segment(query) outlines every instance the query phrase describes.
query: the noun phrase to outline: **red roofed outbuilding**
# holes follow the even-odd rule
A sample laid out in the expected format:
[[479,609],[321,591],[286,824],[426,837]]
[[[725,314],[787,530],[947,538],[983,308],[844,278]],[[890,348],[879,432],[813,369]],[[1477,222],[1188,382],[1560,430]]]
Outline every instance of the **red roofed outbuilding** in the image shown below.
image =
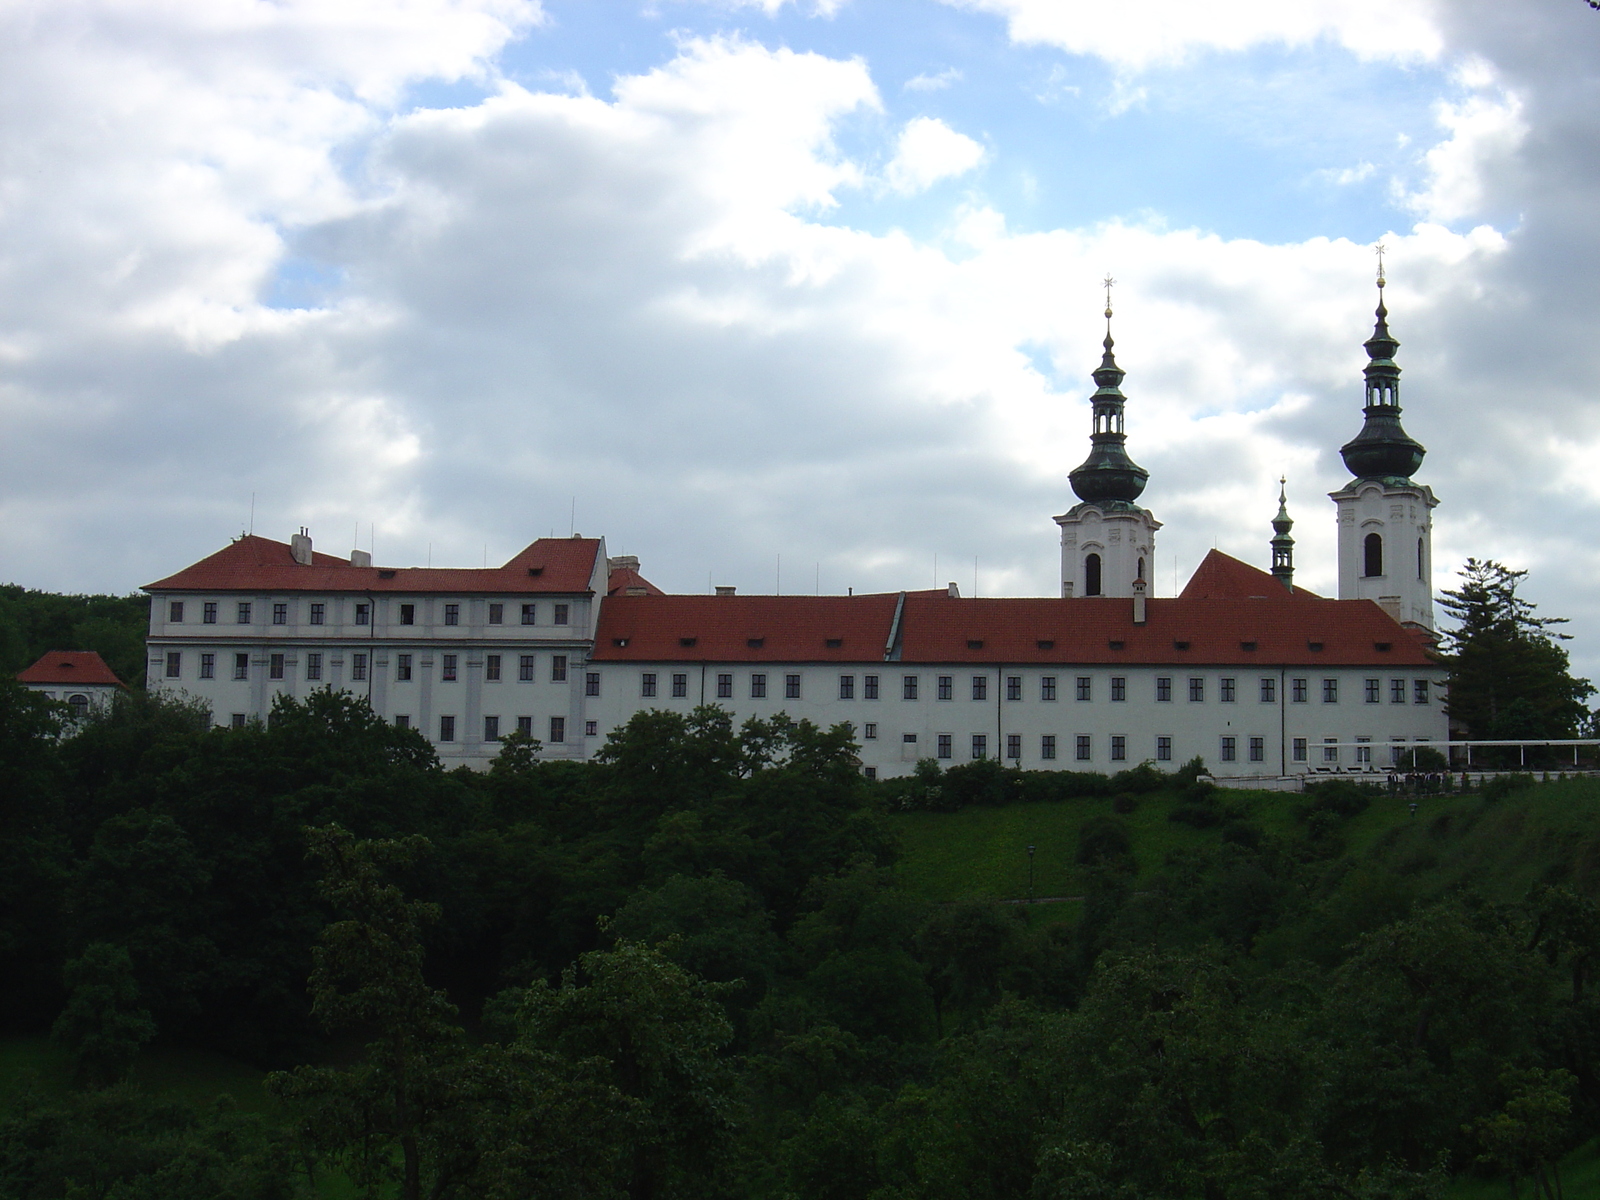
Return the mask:
[[96,651],[50,651],[15,676],[17,680],[29,689],[70,705],[77,716],[107,707],[117,692],[128,689]]

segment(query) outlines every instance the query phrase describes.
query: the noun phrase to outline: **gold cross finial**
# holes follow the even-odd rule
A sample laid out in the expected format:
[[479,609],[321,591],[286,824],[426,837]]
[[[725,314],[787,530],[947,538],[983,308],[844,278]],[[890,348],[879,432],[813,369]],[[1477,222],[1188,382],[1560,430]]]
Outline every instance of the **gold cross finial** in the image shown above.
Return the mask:
[[1111,295],[1113,286],[1116,282],[1112,276],[1108,273],[1103,282],[1106,293],[1106,300],[1105,317],[1109,320],[1112,316],[1112,302]]
[[1378,265],[1377,276],[1377,285],[1380,289],[1384,287],[1386,283],[1383,258],[1386,248],[1382,242],[1378,242],[1375,247]]

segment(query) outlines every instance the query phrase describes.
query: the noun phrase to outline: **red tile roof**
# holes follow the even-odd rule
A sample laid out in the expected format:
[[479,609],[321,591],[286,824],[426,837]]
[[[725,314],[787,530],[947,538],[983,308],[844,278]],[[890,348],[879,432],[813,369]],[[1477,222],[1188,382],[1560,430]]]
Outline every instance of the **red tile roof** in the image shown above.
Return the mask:
[[661,595],[608,597],[602,604],[593,657],[598,660],[705,662],[857,662],[882,660],[899,597],[896,593],[853,596],[741,596]]
[[[666,594],[639,574],[637,568],[621,567],[609,571],[607,597],[642,594],[659,596]],[[637,589],[643,589],[642,593]]]
[[[1291,594],[1274,576],[1213,548],[1207,555],[1186,584],[1180,595],[1181,599],[1237,599],[1252,598],[1289,599]],[[1291,592],[1294,598],[1321,599],[1316,594],[1297,586]]]
[[[1204,665],[1432,667],[1424,644],[1371,601],[1260,599],[1157,599],[1146,601],[1147,622],[1135,626],[1130,598],[952,599],[944,590],[906,593],[899,633],[900,663]],[[757,662],[883,662],[899,596],[892,593],[854,597],[692,596],[612,597],[604,602],[593,657],[608,661]]]
[[33,664],[16,675],[17,680],[22,683],[51,685],[111,685],[126,687],[96,651],[50,651]]
[[569,594],[589,591],[601,542],[594,538],[538,539],[501,567],[482,569],[356,567],[341,558],[314,552],[311,565],[296,563],[287,544],[248,534],[212,555],[171,576],[144,587],[146,591],[351,592],[490,594]]

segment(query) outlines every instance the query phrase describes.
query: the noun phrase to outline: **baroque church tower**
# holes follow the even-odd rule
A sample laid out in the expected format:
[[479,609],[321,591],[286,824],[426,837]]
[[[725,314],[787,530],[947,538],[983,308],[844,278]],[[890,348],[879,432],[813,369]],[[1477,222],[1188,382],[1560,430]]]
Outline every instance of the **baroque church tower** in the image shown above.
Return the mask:
[[1399,383],[1400,369],[1393,360],[1399,344],[1388,330],[1380,247],[1375,333],[1364,343],[1371,362],[1365,367],[1365,422],[1357,436],[1341,448],[1341,457],[1354,478],[1331,496],[1337,506],[1338,590],[1339,599],[1370,598],[1403,623],[1433,630],[1431,528],[1431,511],[1439,503],[1429,487],[1411,479],[1423,461],[1425,448],[1405,433],[1400,422]]
[[1144,595],[1154,568],[1154,534],[1162,526],[1151,513],[1135,504],[1148,481],[1148,472],[1130,460],[1125,449],[1124,416],[1125,398],[1119,387],[1125,375],[1114,360],[1111,326],[1110,279],[1107,279],[1107,326],[1102,363],[1092,374],[1098,388],[1092,398],[1091,450],[1085,461],[1068,475],[1072,487],[1081,502],[1055,520],[1061,528],[1062,597]]

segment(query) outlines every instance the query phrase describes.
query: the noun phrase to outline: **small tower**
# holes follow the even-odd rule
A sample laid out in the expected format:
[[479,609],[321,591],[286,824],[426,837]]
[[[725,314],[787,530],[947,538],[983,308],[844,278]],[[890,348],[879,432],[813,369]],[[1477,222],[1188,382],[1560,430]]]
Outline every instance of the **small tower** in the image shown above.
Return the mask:
[[1091,450],[1085,461],[1068,475],[1071,485],[1081,502],[1054,520],[1061,527],[1062,597],[1106,596],[1129,597],[1135,595],[1135,582],[1149,579],[1153,562],[1154,534],[1161,526],[1148,511],[1134,504],[1146,485],[1149,473],[1129,459],[1125,449],[1124,416],[1125,398],[1119,386],[1125,375],[1114,359],[1110,327],[1112,278],[1105,279],[1107,328],[1102,362],[1092,375],[1098,387],[1092,398]]
[[1277,514],[1272,521],[1274,536],[1270,541],[1272,556],[1271,574],[1280,581],[1288,591],[1293,592],[1293,554],[1294,540],[1290,534],[1293,524],[1286,508],[1286,477],[1280,477],[1280,506]]
[[1354,478],[1330,496],[1337,505],[1339,599],[1373,599],[1401,623],[1434,629],[1431,582],[1431,512],[1438,502],[1430,488],[1410,478],[1422,463],[1426,449],[1405,433],[1400,422],[1399,383],[1400,369],[1393,360],[1399,343],[1389,332],[1383,290],[1385,285],[1380,244],[1378,279],[1379,298],[1374,332],[1364,345],[1371,361],[1364,370],[1366,385],[1365,421],[1359,434],[1341,448],[1342,459]]

